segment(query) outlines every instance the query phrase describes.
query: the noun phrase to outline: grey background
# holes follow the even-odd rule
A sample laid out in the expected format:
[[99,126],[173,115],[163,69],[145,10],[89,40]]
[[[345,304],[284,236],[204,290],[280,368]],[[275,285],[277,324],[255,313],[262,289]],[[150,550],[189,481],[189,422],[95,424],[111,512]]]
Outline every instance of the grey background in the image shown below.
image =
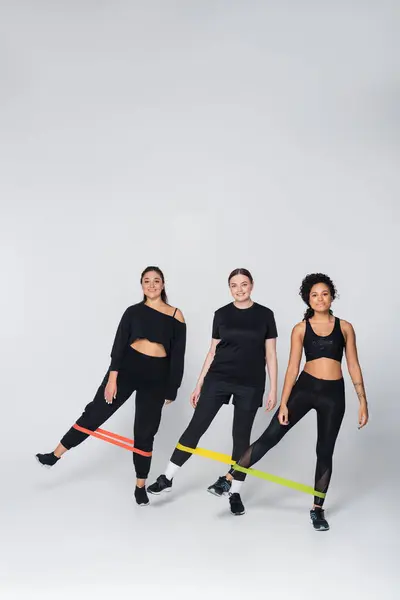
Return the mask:
[[[311,593],[350,598],[357,594],[395,598],[398,467],[397,323],[399,286],[395,260],[398,256],[399,6],[394,1],[183,1],[79,1],[0,2],[0,179],[2,424],[1,429],[2,514],[1,586],[6,598],[88,596],[139,592],[151,597],[201,597],[205,594],[239,597],[254,591],[280,598],[308,598]],[[192,414],[188,400],[209,344],[213,310],[230,301],[226,278],[232,268],[246,266],[257,280],[253,298],[274,309],[279,329],[278,353],[281,385],[288,356],[290,330],[304,312],[297,290],[305,273],[322,270],[333,278],[340,292],[334,312],[354,324],[369,398],[371,422],[363,432],[357,431],[357,399],[346,373],[348,408],[337,446],[334,475],[327,505],[332,530],[321,539],[306,522],[311,497],[253,479],[242,492],[248,512],[241,520],[231,518],[225,500],[218,501],[203,491],[224,469],[216,463],[194,456],[176,481],[174,494],[141,512],[131,500],[134,483],[130,454],[96,440],[88,441],[50,472],[37,468],[33,453],[50,450],[92,397],[108,365],[110,347],[122,310],[140,299],[139,274],[151,262],[165,270],[170,301],[181,308],[189,325],[185,377],[177,402],[166,410],[156,444],[151,478],[161,473],[176,441]],[[314,473],[315,418],[312,414],[258,465],[264,470],[311,485]],[[204,447],[230,452],[231,406],[222,411],[200,444]],[[134,403],[133,398],[106,424],[111,430],[130,436]],[[263,431],[271,416],[259,411],[253,436]]]

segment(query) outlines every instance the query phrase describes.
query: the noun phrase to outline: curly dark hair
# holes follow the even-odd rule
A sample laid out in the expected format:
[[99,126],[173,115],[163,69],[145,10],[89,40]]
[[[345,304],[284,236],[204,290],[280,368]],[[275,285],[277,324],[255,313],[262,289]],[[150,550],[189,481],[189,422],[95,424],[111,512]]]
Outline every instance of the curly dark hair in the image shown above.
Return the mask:
[[[321,273],[313,273],[305,276],[302,282],[299,293],[302,299],[308,307],[304,315],[304,320],[310,319],[314,314],[314,310],[310,306],[309,299],[312,287],[318,283],[322,283],[328,286],[333,300],[337,297],[337,291],[335,286],[333,282],[330,277],[325,274]],[[330,314],[333,314],[330,309]]]

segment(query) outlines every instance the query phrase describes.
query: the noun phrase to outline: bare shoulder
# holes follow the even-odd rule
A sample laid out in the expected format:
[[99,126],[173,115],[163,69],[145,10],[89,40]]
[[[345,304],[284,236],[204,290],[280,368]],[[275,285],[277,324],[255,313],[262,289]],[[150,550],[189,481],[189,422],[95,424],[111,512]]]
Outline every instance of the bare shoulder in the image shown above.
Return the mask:
[[351,339],[355,340],[355,334],[354,329],[351,323],[345,320],[341,319],[340,320],[340,327],[343,334],[345,338],[346,344],[349,339]]
[[301,321],[303,322],[298,323],[293,327],[291,335],[291,343],[294,344],[302,344],[303,342],[304,337],[305,333],[305,322]]
[[352,332],[354,331],[353,327],[351,323],[343,319],[340,319],[340,325],[343,331],[348,332],[346,333]]
[[185,323],[185,320],[183,314],[180,309],[176,308],[176,310],[174,316],[175,319],[182,323]]
[[306,322],[305,321],[301,321],[294,326],[292,332],[293,335],[299,335],[303,336],[305,332],[306,324]]

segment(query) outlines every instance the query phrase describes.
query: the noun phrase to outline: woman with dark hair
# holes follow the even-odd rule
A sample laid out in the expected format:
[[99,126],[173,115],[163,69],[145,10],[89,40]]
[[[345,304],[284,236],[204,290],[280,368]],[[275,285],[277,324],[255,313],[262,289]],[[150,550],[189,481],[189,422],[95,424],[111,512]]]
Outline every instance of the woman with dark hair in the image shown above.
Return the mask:
[[[284,435],[312,409],[316,410],[318,435],[316,451],[317,457],[314,489],[320,494],[314,497],[314,505],[310,512],[311,522],[317,531],[329,530],[329,526],[324,515],[323,505],[331,477],[333,452],[345,410],[345,394],[341,363],[344,349],[346,354],[348,369],[360,402],[358,418],[359,429],[368,423],[368,409],[362,374],[358,359],[354,329],[350,323],[333,316],[331,305],[336,296],[335,286],[329,277],[320,273],[305,276],[300,289],[300,294],[304,302],[308,305],[303,321],[294,327],[291,338],[291,350],[279,408],[265,432],[246,451],[236,464],[248,468],[255,464],[273,447],[282,439]],[[298,376],[303,347],[306,361],[303,372]],[[236,480],[240,481],[242,473],[233,467],[230,472]]]
[[[187,428],[179,440],[180,445],[195,449],[201,437],[205,433],[222,406],[229,403],[232,396],[234,406],[232,459],[237,460],[249,445],[251,431],[258,408],[262,407],[266,376],[266,365],[269,375],[270,389],[267,401],[267,410],[272,410],[276,404],[277,374],[276,341],[277,333],[274,315],[270,309],[251,300],[254,279],[247,269],[235,269],[228,278],[229,287],[234,301],[216,311],[214,316],[211,345],[197,383],[190,400],[195,412]],[[172,480],[177,472],[192,455],[176,447],[165,472],[159,476],[156,482],[148,487],[148,493],[159,494],[164,491],[171,491]],[[243,514],[244,508],[236,488],[238,482],[232,484],[232,475],[228,474],[219,478],[207,490],[216,496],[229,495],[232,514]],[[241,473],[237,479],[244,480]]]
[[[148,453],[152,452],[154,438],[158,430],[163,406],[175,400],[183,375],[184,359],[186,340],[186,326],[181,311],[170,306],[167,301],[164,275],[158,267],[149,266],[143,272],[140,279],[144,295],[143,301],[128,308],[124,313],[117,330],[111,353],[111,364],[92,402],[88,404],[76,423],[80,427],[93,431],[97,429],[119,409],[132,394],[136,390],[136,404],[134,428],[134,437],[135,447]],[[36,458],[43,466],[50,467],[54,466],[65,452],[83,442],[89,435],[71,427],[54,451],[46,454],[37,454]],[[133,459],[137,480],[134,496],[138,505],[145,507],[149,502],[145,486],[152,458],[133,452]]]

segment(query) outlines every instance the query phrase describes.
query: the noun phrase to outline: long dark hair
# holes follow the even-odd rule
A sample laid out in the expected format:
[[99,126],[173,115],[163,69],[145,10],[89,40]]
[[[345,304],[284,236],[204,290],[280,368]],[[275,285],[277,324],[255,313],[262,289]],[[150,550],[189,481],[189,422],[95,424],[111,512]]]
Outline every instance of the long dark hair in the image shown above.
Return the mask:
[[[167,295],[165,288],[165,278],[163,273],[159,267],[155,266],[148,266],[142,273],[140,278],[140,282],[142,285],[143,279],[147,273],[153,271],[157,273],[160,277],[164,285],[164,287],[161,293],[161,299],[167,304],[168,304],[168,300]],[[147,298],[145,294],[143,300],[145,302]]]
[[243,275],[247,277],[250,281],[252,285],[253,283],[253,278],[249,270],[248,270],[244,268],[240,268],[233,270],[230,274],[228,278],[228,284],[230,283],[231,279],[235,276],[239,275]]
[[[320,283],[326,284],[329,289],[333,301],[337,296],[337,291],[333,282],[330,277],[322,273],[313,273],[305,276],[302,282],[299,293],[301,297],[305,303],[308,307],[304,314],[303,320],[307,320],[314,316],[314,309],[311,308],[309,299],[312,287],[317,284]],[[331,315],[333,314],[332,310],[328,310]]]

